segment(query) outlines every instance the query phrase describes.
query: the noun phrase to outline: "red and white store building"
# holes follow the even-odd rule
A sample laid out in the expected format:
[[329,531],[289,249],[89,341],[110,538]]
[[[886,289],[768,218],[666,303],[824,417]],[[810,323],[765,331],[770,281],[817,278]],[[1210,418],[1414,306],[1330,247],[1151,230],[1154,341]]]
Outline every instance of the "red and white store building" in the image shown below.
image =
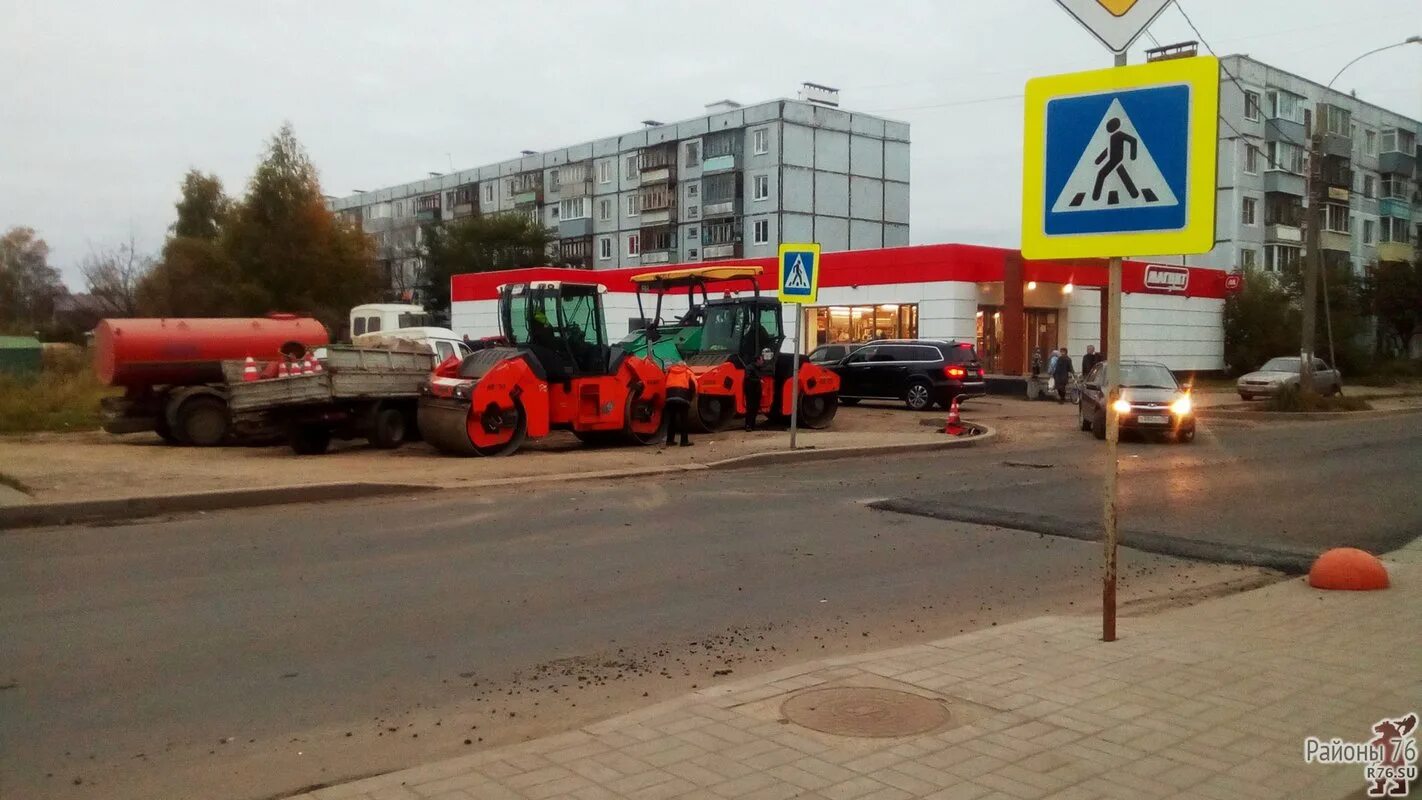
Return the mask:
[[[798,315],[786,309],[786,351],[790,349],[795,324],[805,325],[804,352],[822,343],[890,338],[941,338],[975,342],[988,373],[1020,376],[1028,371],[1032,354],[1067,345],[1077,362],[1088,344],[1101,348],[1107,310],[1102,300],[1108,275],[1105,260],[1024,261],[1017,250],[960,244],[938,244],[823,254],[818,302]],[[1126,261],[1123,270],[1122,348],[1126,356],[1158,361],[1177,371],[1223,370],[1223,312],[1227,274],[1219,269]],[[547,279],[605,284],[606,320],[611,341],[622,338],[641,316],[630,277],[654,269],[647,266],[594,272],[557,268],[536,268],[457,275],[451,279],[452,329],[473,338],[498,334],[497,287],[505,283]],[[775,259],[742,259],[718,264],[756,264],[766,268],[760,291],[775,293]],[[658,270],[711,264],[659,265]],[[680,314],[682,302],[674,299],[670,308]]]

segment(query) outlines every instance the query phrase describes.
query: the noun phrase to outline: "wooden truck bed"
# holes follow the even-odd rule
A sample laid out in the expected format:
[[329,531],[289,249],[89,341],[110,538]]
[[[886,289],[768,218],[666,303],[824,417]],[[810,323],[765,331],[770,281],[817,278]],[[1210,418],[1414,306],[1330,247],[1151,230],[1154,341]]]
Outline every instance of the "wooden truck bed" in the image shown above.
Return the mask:
[[242,377],[244,361],[224,361],[223,368],[229,394],[229,407],[234,417],[258,414],[284,407],[364,400],[417,398],[421,386],[435,366],[433,354],[349,347],[330,347],[321,373],[243,382]]

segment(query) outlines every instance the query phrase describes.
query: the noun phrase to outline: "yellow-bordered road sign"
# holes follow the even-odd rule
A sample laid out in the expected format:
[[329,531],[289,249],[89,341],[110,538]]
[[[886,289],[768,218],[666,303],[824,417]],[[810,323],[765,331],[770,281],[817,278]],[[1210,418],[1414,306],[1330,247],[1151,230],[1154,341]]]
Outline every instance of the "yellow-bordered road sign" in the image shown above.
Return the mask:
[[819,282],[820,245],[816,243],[788,243],[779,245],[778,258],[778,294],[781,302],[798,303],[804,304],[816,302]]
[[1022,251],[1028,259],[1192,254],[1207,252],[1214,247],[1219,86],[1219,64],[1215,57],[1196,57],[1032,79],[1026,86],[1023,186]]
[[1169,4],[1172,0],[1056,0],[1065,10],[1112,52],[1125,53],[1134,41]]

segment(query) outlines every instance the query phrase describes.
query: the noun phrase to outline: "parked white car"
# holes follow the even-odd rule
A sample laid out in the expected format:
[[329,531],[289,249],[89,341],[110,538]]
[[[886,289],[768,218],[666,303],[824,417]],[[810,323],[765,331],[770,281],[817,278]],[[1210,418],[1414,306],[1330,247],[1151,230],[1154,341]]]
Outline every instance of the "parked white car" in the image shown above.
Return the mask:
[[[1300,357],[1278,357],[1268,361],[1259,370],[1241,376],[1237,382],[1237,391],[1242,399],[1247,401],[1259,397],[1274,396],[1285,386],[1292,385],[1297,386],[1300,378]],[[1313,376],[1314,386],[1319,393],[1327,395],[1337,394],[1341,389],[1341,374],[1338,370],[1330,368],[1323,359],[1313,358]]]

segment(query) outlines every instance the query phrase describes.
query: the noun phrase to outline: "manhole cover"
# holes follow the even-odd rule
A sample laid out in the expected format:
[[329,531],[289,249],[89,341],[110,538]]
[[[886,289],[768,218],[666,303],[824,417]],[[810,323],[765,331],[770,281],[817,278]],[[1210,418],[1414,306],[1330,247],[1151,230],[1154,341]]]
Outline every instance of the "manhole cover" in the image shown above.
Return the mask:
[[939,701],[906,692],[888,689],[865,687],[843,687],[807,691],[789,698],[782,706],[782,715],[791,722],[816,731],[836,735],[858,737],[897,737],[921,734],[943,726],[951,718],[948,709]]

